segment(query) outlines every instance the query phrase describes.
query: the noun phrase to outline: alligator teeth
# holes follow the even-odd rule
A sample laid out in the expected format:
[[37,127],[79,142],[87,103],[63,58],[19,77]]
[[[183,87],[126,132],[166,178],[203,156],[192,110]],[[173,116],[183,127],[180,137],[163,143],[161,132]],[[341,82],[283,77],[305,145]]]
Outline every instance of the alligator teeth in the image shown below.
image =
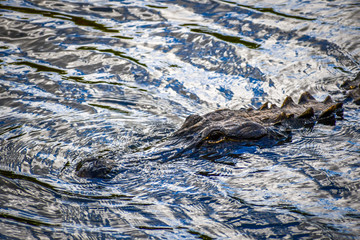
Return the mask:
[[268,105],[270,104],[267,102],[266,102],[258,109],[260,110],[264,110],[269,109]]
[[331,97],[329,96],[327,96],[323,102],[324,104],[333,103],[333,101]]
[[314,115],[314,109],[311,107],[309,108],[297,117],[299,118],[303,118],[301,119],[308,118],[312,118]]
[[309,102],[311,101],[315,101],[315,99],[309,92],[305,92],[300,96],[299,101],[298,103],[300,104],[304,104]]
[[291,107],[289,106],[294,106],[295,104],[293,100],[290,96],[287,96],[284,101],[281,107],[282,108]]

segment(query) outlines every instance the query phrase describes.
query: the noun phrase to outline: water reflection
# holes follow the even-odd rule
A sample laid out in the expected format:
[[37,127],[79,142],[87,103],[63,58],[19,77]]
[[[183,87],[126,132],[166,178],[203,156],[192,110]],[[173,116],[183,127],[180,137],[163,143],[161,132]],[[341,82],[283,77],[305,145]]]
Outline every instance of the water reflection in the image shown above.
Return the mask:
[[[266,100],[278,104],[288,95],[298,96],[306,89],[322,100],[330,93],[336,100],[345,98],[339,86],[345,79],[352,79],[359,71],[359,3],[351,0],[339,3],[326,1],[305,2],[291,1],[182,1],[37,1],[2,1],[0,6],[0,235],[5,238],[82,238],[227,239],[308,238],[355,239],[359,234],[359,145],[359,107],[352,102],[345,103],[345,118],[334,126],[315,125],[312,129],[296,129],[290,142],[268,148],[246,146],[209,154],[178,154],[179,149],[163,144],[165,139],[178,128],[189,113],[203,114],[219,108],[240,108],[257,107]],[[116,175],[106,179],[79,178],[75,173],[78,162],[94,157],[106,156],[116,164]]]

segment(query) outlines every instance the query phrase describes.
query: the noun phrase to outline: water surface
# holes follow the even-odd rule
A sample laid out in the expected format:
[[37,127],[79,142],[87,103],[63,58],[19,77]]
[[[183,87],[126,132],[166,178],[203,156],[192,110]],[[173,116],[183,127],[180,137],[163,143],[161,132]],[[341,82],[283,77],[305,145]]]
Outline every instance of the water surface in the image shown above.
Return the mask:
[[[0,1],[0,238],[9,239],[100,239],[284,239],[311,239],[316,238],[339,239],[356,239],[360,234],[360,161],[360,146],[359,107],[350,102],[345,104],[345,118],[334,126],[316,125],[313,129],[295,129],[291,142],[269,148],[243,147],[216,155],[182,156],[167,161],[160,153],[177,149],[158,149],[159,142],[177,129],[189,114],[203,114],[221,108],[239,109],[259,106],[266,101],[279,104],[288,94],[296,98],[305,90],[321,100],[329,94],[340,101],[344,96],[338,86],[345,80],[353,79],[360,69],[360,5],[358,1],[242,1],[238,0],[194,1],[78,1]],[[80,161],[93,156],[112,156],[117,163],[118,173],[110,179],[89,179],[76,177],[75,168]]]

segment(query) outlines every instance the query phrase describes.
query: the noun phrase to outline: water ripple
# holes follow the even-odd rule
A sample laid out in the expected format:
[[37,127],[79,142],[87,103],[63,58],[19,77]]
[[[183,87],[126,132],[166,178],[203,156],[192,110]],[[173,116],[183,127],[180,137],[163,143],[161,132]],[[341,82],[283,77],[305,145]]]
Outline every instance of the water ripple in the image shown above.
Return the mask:
[[[163,1],[17,1],[7,0],[0,3],[0,235],[5,238],[54,239],[148,239],[237,239],[300,238],[356,239],[359,234],[359,138],[359,106],[348,101],[344,103],[344,119],[337,121],[335,126],[316,125],[312,128],[292,129],[292,139],[273,146],[223,145],[223,149],[183,149],[186,143],[168,141],[170,136],[189,114],[204,114],[220,108],[235,109],[257,107],[268,101],[279,105],[288,94],[297,100],[302,92],[309,90],[318,100],[330,95],[338,102],[345,98],[340,86],[344,80],[353,79],[359,72],[359,3],[353,0],[337,2],[321,1],[304,2],[294,1],[279,2],[267,1],[193,1],[189,0]],[[100,159],[114,167],[107,178],[81,178],[76,173],[76,169],[92,159]]]

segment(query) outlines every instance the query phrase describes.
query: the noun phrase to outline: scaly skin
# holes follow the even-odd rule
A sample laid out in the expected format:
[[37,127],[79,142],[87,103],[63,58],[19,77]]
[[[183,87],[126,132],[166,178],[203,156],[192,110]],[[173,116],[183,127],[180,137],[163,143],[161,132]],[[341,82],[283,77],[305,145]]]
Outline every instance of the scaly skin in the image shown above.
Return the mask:
[[273,139],[279,137],[283,137],[274,131],[274,129],[285,128],[295,128],[312,125],[319,123],[331,125],[335,124],[336,119],[342,118],[343,110],[343,103],[334,103],[329,96],[322,102],[316,101],[307,91],[301,95],[298,104],[295,104],[291,97],[287,97],[280,108],[275,105],[271,105],[266,103],[256,110],[252,109],[231,110],[227,109],[219,110],[201,116],[197,115],[190,115],[185,121],[182,127],[174,133],[171,139],[178,138],[187,141],[189,146],[194,147],[211,144],[217,144],[226,141],[250,141],[265,138]]

